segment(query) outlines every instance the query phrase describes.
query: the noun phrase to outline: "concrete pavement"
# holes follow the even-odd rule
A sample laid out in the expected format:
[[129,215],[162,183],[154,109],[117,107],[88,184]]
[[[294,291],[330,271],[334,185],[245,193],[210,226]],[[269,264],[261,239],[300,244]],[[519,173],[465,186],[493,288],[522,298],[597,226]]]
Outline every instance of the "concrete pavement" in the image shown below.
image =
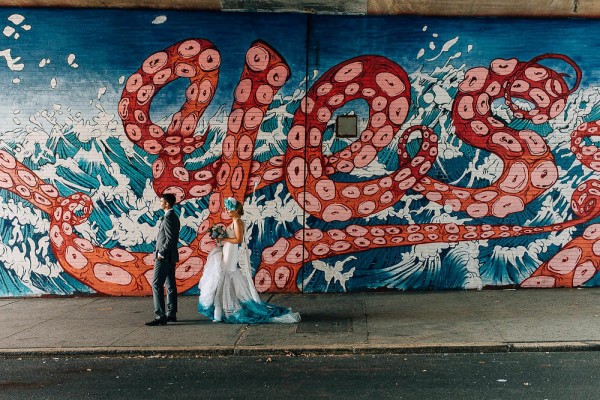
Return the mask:
[[580,289],[540,289],[428,292],[347,293],[341,294],[287,294],[267,295],[262,298],[276,304],[288,306],[301,313],[303,320],[296,324],[240,325],[213,323],[196,313],[196,296],[180,297],[178,323],[149,328],[143,324],[153,318],[151,298],[96,297],[0,299],[0,356],[71,355],[153,355],[196,356],[211,355],[399,353],[432,352],[475,352],[600,350],[600,288]]

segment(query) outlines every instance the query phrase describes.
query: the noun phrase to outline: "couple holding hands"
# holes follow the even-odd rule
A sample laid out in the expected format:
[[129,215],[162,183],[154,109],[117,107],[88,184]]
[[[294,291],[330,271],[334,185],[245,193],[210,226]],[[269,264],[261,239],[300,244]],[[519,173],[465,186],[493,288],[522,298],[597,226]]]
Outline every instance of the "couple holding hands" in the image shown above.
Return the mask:
[[[239,269],[239,248],[244,239],[243,205],[232,196],[224,200],[224,207],[233,221],[219,236],[217,246],[210,251],[198,286],[200,291],[198,312],[216,322],[255,324],[260,323],[294,323],[300,321],[300,315],[288,309],[261,301],[254,286],[248,258],[245,270]],[[147,323],[148,326],[158,326],[177,321],[177,294],[175,274],[175,268],[178,261],[178,245],[180,222],[173,209],[176,199],[173,194],[163,194],[160,199],[161,208],[166,212],[160,225],[156,242],[154,272],[152,284],[155,319]],[[166,308],[164,290],[165,286],[167,295]]]

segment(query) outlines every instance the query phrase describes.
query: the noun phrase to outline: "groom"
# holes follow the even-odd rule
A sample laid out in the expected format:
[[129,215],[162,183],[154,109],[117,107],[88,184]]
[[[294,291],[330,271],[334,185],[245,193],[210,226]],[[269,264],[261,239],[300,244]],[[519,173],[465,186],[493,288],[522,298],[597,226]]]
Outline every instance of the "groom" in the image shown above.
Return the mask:
[[[154,271],[153,276],[152,285],[155,319],[144,324],[148,326],[156,326],[165,325],[169,322],[176,322],[177,302],[177,294],[175,274],[175,270],[176,264],[179,260],[178,251],[178,243],[180,227],[180,222],[173,209],[176,199],[173,194],[167,193],[161,196],[160,200],[161,208],[166,212],[160,225],[156,242]],[[166,283],[167,303],[167,308],[165,312],[165,306],[164,289]]]

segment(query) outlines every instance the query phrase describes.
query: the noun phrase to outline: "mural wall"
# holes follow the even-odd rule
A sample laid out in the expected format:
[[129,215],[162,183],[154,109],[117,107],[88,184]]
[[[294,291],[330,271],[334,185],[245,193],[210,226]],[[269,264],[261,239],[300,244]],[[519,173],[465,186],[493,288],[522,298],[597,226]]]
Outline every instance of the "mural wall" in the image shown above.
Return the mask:
[[[2,9],[3,33],[0,37],[0,265],[0,296],[87,293],[149,295],[154,243],[160,217],[157,194],[175,193],[182,225],[177,279],[180,290],[194,295],[208,253],[215,244],[206,234],[212,224],[229,224],[221,202],[228,195],[244,200],[247,244],[256,286],[260,292],[329,292],[394,289],[468,289],[494,287],[562,287],[599,285],[600,225],[600,153],[595,145],[600,117],[600,47],[585,39],[600,34],[600,22],[584,20],[462,19],[399,17],[354,17],[283,14],[223,14],[159,11]],[[336,133],[337,116],[357,117],[358,137],[345,139]]]

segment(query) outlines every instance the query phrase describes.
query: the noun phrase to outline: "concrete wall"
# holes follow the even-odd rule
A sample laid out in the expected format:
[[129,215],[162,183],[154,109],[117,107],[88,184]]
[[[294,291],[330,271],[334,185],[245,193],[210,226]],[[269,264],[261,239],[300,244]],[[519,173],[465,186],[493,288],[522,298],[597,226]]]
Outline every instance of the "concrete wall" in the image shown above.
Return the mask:
[[[177,275],[180,289],[193,294],[212,243],[205,233],[213,223],[228,223],[221,200],[230,195],[244,200],[251,267],[257,289],[268,292],[445,289],[500,287],[598,286],[600,153],[594,143],[600,116],[600,52],[596,43],[587,39],[600,33],[599,21],[580,19],[459,18],[400,16],[345,16],[272,13],[219,13],[157,10],[0,9],[4,24],[1,49],[0,146],[0,296],[102,292],[111,295],[148,295],[153,261],[152,251],[159,218],[157,193],[176,193],[183,226]],[[337,117],[356,118],[357,138],[343,138],[337,131]]]
[[327,14],[388,15],[462,16],[502,16],[543,17],[580,17],[595,18],[600,17],[600,3],[595,0],[526,0],[515,2],[500,0],[349,0],[328,1],[308,0],[280,0],[276,1],[254,0],[177,0],[164,1],[160,0],[22,0],[0,0],[0,6],[11,7],[61,7],[84,8],[121,8],[138,9],[142,8],[217,11],[242,11],[293,12]]

